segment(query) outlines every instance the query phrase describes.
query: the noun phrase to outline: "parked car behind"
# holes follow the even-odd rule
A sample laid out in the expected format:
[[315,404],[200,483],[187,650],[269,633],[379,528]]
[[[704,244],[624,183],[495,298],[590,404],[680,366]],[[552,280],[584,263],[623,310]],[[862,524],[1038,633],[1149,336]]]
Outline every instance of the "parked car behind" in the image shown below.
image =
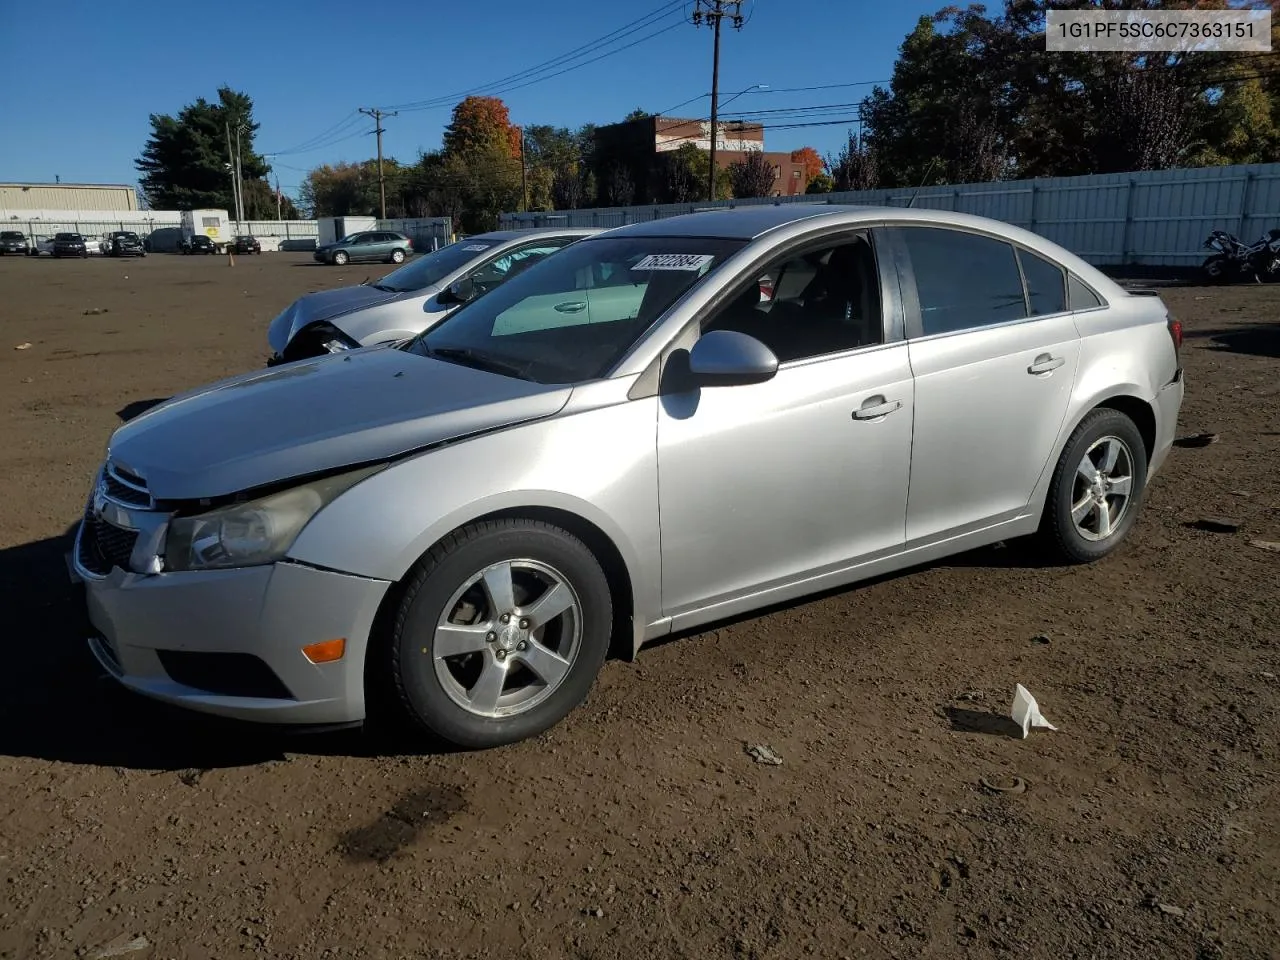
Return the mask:
[[0,256],[7,255],[24,255],[28,254],[30,247],[25,235],[19,231],[0,231]]
[[473,236],[428,253],[373,283],[316,292],[297,299],[270,323],[267,339],[273,352],[269,364],[308,358],[362,346],[405,339],[419,333],[464,302],[500,285],[508,276],[576,240],[601,232],[600,228],[539,228],[501,231]]
[[85,258],[89,257],[88,242],[81,234],[72,232],[59,232],[54,235],[52,249],[53,258],[73,257],[73,256]]
[[30,256],[37,256],[45,255],[52,256],[53,252],[53,237],[46,235],[35,235],[28,252]]
[[197,234],[184,239],[179,243],[179,251],[184,255],[195,255],[199,254],[210,255],[218,253],[217,246],[211,238],[202,234]]
[[349,262],[377,262],[402,263],[413,251],[411,238],[399,233],[375,230],[352,234],[332,244],[318,246],[312,257],[318,262],[336,265],[343,265]]
[[233,252],[240,254],[261,254],[261,245],[257,238],[249,235],[240,235],[235,238],[233,242]]
[[147,253],[144,242],[135,231],[116,231],[109,234],[107,240],[107,254],[115,257],[126,256],[132,256],[145,257]]
[[[86,582],[92,653],[126,687],[184,707],[257,721],[332,723],[361,721],[373,701],[394,707],[411,727],[465,747],[485,747],[533,736],[555,724],[585,698],[614,638],[627,650],[675,632],[1015,537],[1032,537],[1050,557],[1077,563],[1101,560],[1124,543],[1172,443],[1184,391],[1180,325],[1153,291],[1128,291],[1076,256],[1030,231],[983,218],[923,209],[789,205],[701,213],[632,225],[578,241],[459,309],[414,340],[245,374],[173,398],[114,431],[76,538],[74,568]],[[775,281],[769,301],[759,291],[765,274]]]

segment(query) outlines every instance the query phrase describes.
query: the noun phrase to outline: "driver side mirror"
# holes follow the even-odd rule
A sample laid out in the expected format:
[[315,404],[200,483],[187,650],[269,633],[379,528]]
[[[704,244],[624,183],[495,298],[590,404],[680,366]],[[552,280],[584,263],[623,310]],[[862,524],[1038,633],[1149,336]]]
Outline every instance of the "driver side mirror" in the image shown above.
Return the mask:
[[476,292],[474,281],[470,278],[463,278],[456,281],[447,288],[441,291],[437,298],[441,304],[462,304],[474,299]]
[[718,330],[702,334],[688,355],[689,372],[697,385],[706,387],[745,385],[763,382],[775,377],[778,367],[778,359],[770,348],[757,339],[737,331]]

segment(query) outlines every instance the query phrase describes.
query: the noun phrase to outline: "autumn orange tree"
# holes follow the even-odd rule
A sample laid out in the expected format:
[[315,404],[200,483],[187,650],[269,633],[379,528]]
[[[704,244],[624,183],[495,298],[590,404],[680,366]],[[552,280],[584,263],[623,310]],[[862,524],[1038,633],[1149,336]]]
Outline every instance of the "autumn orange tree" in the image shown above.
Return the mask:
[[804,167],[805,187],[816,177],[824,172],[825,164],[823,159],[814,147],[805,146],[791,152],[790,159],[794,163],[802,163]]

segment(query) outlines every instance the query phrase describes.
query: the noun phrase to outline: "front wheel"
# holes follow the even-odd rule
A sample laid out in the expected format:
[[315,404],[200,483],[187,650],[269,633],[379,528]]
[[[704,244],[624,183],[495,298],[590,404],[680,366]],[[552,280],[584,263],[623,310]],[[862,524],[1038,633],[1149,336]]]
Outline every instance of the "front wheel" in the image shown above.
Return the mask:
[[1222,283],[1227,279],[1229,270],[1227,257],[1220,255],[1207,258],[1202,265],[1202,270],[1210,283]]
[[1057,464],[1048,492],[1039,533],[1045,549],[1056,558],[1072,563],[1088,563],[1102,558],[1118,547],[1135,524],[1144,495],[1147,472],[1147,457],[1144,442],[1133,420],[1117,410],[1099,407],[1086,416],[1070,437]]
[[419,729],[467,750],[491,747],[533,737],[559,722],[585,699],[607,654],[613,617],[609,584],[595,556],[577,537],[551,524],[519,518],[474,523],[448,536],[419,562],[407,584],[394,619],[382,669],[405,716]]
[[348,254],[343,251],[337,251],[333,256],[333,263],[340,266],[348,264],[349,259]]

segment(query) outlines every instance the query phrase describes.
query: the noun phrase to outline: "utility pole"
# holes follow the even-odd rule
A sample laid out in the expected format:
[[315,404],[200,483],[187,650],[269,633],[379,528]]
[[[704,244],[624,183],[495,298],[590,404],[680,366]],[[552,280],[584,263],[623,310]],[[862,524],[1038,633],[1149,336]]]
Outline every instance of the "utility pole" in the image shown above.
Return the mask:
[[238,224],[242,224],[244,219],[245,211],[241,157],[241,142],[240,137],[243,126],[242,122],[237,122],[235,141],[236,146],[235,173],[238,186],[239,203],[237,217]]
[[228,162],[227,166],[230,173],[233,196],[233,208],[239,220],[240,203],[236,159],[232,144],[229,121],[225,125],[228,153]]
[[527,212],[529,203],[527,181],[526,153],[525,152],[525,134],[522,126],[516,128],[519,132],[520,142],[520,152],[522,195],[522,203],[521,212]]
[[369,115],[375,119],[375,129],[377,144],[377,163],[380,199],[380,218],[386,220],[386,215],[385,179],[383,169],[382,136],[384,129],[382,125],[382,118],[398,115],[398,111],[385,112],[377,108],[359,108],[359,112]]
[[714,36],[713,69],[711,100],[710,133],[710,164],[708,200],[715,201],[718,103],[718,79],[720,52],[721,22],[725,16],[730,16],[735,29],[741,30],[743,23],[743,18],[740,11],[741,0],[696,0],[696,6],[692,16],[693,24],[699,27],[705,22],[712,27]]
[[277,207],[277,221],[282,221],[282,199],[280,189],[278,174],[275,179]]

